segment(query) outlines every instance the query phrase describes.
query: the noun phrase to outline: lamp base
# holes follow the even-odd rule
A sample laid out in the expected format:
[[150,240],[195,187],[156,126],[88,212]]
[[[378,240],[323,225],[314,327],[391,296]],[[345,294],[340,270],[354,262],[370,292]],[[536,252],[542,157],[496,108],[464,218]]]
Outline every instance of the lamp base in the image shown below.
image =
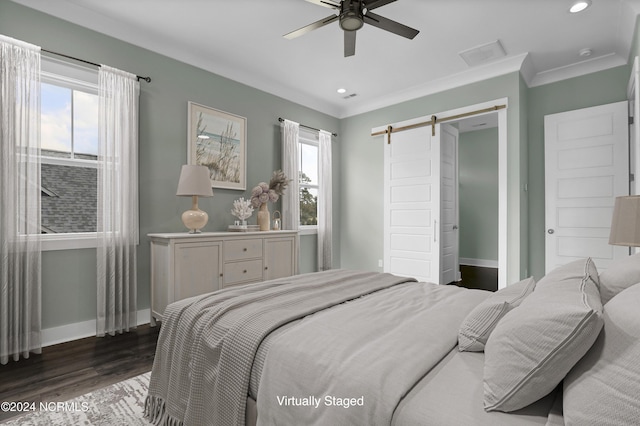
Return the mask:
[[199,209],[191,209],[186,211],[182,215],[182,220],[185,226],[190,229],[190,233],[201,233],[200,229],[206,225],[208,221],[208,215],[206,212]]

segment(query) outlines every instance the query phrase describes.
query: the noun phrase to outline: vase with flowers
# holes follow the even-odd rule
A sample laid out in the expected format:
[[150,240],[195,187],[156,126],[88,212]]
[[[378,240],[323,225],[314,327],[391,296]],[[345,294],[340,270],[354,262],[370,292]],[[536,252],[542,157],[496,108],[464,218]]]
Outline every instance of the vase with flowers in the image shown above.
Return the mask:
[[257,221],[261,231],[268,231],[270,228],[270,215],[267,202],[276,202],[283,193],[288,184],[288,180],[286,176],[281,170],[276,170],[273,174],[269,183],[261,182],[252,190],[251,203],[254,208],[258,208]]

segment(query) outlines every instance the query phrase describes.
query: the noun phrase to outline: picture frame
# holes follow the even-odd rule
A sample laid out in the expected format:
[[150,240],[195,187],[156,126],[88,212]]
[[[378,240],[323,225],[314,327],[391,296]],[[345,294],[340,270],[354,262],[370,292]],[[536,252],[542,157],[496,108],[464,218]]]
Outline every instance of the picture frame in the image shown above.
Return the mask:
[[247,159],[246,150],[247,119],[243,117],[193,102],[188,101],[188,164],[195,165],[203,165],[209,168],[212,187],[239,190],[246,190],[246,163]]

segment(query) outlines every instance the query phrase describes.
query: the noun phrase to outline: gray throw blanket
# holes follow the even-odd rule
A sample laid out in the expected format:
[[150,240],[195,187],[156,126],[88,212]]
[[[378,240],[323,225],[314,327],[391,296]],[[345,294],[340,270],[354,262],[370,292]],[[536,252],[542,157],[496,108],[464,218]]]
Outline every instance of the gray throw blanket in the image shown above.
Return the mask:
[[[397,286],[307,317],[273,340],[265,360],[257,395],[257,426],[299,425],[351,425],[388,426],[392,424],[398,405],[423,377],[456,347],[459,325],[469,312],[488,296],[489,292],[464,289],[456,286],[416,283],[418,284]],[[417,423],[430,425],[435,423]]]
[[169,305],[164,314],[145,406],[145,417],[157,425],[244,425],[246,400],[254,355],[263,339],[273,330],[284,324],[341,303],[390,287],[415,280],[381,273],[333,270],[226,289],[206,295],[183,300]]

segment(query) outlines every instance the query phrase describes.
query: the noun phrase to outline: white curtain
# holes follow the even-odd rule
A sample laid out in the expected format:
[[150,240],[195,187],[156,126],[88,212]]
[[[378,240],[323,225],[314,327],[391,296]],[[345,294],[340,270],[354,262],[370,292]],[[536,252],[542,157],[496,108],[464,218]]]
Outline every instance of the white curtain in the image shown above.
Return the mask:
[[0,364],[7,364],[11,356],[16,361],[21,357],[28,358],[30,352],[41,353],[41,277],[40,216],[40,48],[5,36],[0,36],[0,158]]
[[282,209],[283,229],[298,230],[299,226],[300,209],[299,202],[299,159],[300,155],[299,140],[299,124],[295,122],[285,119],[282,125],[282,170],[290,180],[289,185],[282,198]]
[[103,65],[99,71],[99,144],[98,167],[98,199],[97,230],[98,234],[97,257],[97,336],[120,333],[136,327],[136,312],[137,274],[136,249],[139,239],[138,210],[138,112],[139,84],[135,75]]
[[328,270],[332,268],[332,166],[331,143],[331,133],[321,130],[319,134],[319,185],[318,208],[318,267],[320,271]]

